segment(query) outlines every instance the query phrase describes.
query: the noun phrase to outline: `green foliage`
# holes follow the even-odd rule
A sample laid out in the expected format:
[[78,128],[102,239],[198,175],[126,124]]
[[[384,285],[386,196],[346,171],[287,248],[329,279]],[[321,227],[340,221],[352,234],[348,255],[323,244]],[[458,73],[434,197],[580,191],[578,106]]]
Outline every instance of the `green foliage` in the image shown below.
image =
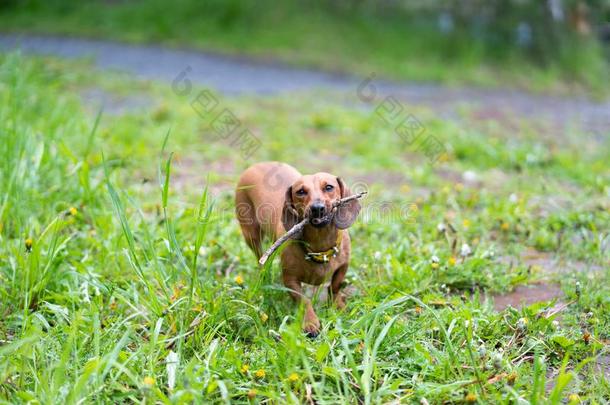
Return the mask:
[[[260,99],[236,98],[224,100],[250,127],[263,134],[264,146],[256,158],[303,162],[301,169],[325,168],[351,179],[368,175],[369,194],[361,220],[350,231],[355,245],[348,280],[352,294],[344,313],[317,302],[323,330],[318,340],[307,339],[300,330],[302,313],[294,307],[278,279],[278,263],[259,269],[242,239],[233,216],[232,191],[236,173],[247,164],[226,143],[210,141],[210,131],[185,100],[171,93],[169,86],[129,81],[111,74],[94,74],[89,66],[13,55],[0,56],[0,146],[3,156],[0,171],[0,398],[5,403],[148,402],[179,403],[204,402],[363,403],[414,402],[425,398],[431,403],[458,402],[473,398],[489,403],[520,401],[558,403],[575,397],[600,402],[610,394],[610,387],[597,361],[606,358],[610,308],[608,271],[610,215],[608,201],[607,138],[589,149],[582,138],[552,148],[541,139],[517,136],[509,129],[494,144],[485,131],[467,133],[468,124],[437,120],[422,110],[421,116],[448,146],[449,153],[435,166],[429,165],[420,151],[407,148],[393,132],[368,112],[335,105],[314,95]],[[486,296],[550,276],[561,283],[567,306],[558,313],[548,312],[553,302],[495,312]],[[93,87],[113,92],[127,88],[146,95],[152,106],[148,112],[126,111],[109,118],[79,99],[80,91]],[[525,248],[538,247],[559,259],[605,270],[560,275],[546,274],[518,257]],[[409,217],[384,215],[363,216],[375,201],[416,204]],[[543,199],[567,194],[567,202],[551,211]],[[461,184],[461,174],[468,170],[479,173],[479,184]],[[466,242],[473,253],[461,257],[460,246]],[[493,170],[501,170],[505,180],[499,183]]]

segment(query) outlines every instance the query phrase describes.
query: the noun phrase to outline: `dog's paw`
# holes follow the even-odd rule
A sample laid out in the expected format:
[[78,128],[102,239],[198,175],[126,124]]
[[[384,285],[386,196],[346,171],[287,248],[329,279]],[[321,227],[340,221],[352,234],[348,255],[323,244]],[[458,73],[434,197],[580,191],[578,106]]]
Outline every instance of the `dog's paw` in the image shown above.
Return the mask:
[[320,323],[318,319],[315,319],[311,320],[306,320],[303,325],[303,331],[306,335],[306,336],[310,338],[314,338],[318,336],[320,332]]
[[309,338],[314,339],[319,335],[319,331],[308,331],[304,330],[305,336]]

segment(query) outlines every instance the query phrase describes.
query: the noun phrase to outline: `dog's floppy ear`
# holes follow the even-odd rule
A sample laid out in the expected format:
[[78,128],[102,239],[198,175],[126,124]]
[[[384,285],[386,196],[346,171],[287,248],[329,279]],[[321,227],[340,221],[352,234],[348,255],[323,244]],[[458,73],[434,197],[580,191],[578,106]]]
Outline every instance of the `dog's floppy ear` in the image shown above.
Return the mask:
[[282,222],[284,227],[286,231],[289,231],[293,226],[297,224],[299,220],[298,218],[298,214],[293,204],[292,197],[292,186],[289,186],[285,194],[285,200],[283,208],[282,217]]
[[[334,216],[334,222],[337,228],[341,229],[345,229],[351,226],[356,219],[360,211],[361,207],[359,200],[355,199],[339,207],[336,212]],[[339,185],[341,193],[341,198],[346,198],[352,194],[348,187],[346,186],[341,178],[337,177],[337,181]]]

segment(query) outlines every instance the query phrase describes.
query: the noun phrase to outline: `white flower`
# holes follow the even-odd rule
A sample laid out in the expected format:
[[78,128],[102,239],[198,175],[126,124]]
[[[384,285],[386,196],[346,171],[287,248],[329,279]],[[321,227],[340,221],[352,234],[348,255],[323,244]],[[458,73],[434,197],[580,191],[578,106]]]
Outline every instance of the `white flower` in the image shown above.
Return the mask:
[[463,257],[465,257],[471,254],[472,252],[470,247],[467,243],[463,243],[460,250],[460,255]]
[[512,203],[516,203],[518,202],[518,198],[517,194],[513,193],[509,195],[509,201]]
[[534,164],[538,163],[539,159],[535,154],[531,154],[531,153],[526,155],[526,159],[525,159],[528,164]]
[[446,227],[444,223],[443,224],[442,222],[438,224],[437,227],[438,232],[441,232],[442,233],[446,231]]
[[166,367],[168,386],[170,390],[174,390],[173,389],[175,385],[176,376],[176,372],[179,361],[179,356],[175,352],[171,351],[166,358]]
[[498,353],[494,353],[492,357],[493,365],[497,368],[501,368],[503,363],[503,357],[501,352],[496,352]]
[[376,251],[374,254],[374,259],[376,260],[380,260],[382,255],[380,251]]
[[478,177],[475,171],[468,170],[464,172],[462,176],[464,181],[472,183],[476,181]]
[[86,303],[90,303],[89,286],[88,282],[86,281],[84,281],[81,285],[80,287],[81,293],[83,296],[83,301]]
[[435,255],[434,254],[431,258],[431,262],[434,263],[439,263],[440,261],[440,259]]

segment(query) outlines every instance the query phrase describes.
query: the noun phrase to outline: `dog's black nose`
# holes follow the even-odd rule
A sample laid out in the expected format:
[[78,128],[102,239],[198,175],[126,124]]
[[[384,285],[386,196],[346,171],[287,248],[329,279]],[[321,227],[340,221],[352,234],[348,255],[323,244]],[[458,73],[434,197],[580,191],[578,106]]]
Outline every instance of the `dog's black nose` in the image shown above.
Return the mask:
[[325,205],[321,202],[314,202],[311,206],[311,213],[313,217],[317,217],[318,218],[323,216],[325,212]]

